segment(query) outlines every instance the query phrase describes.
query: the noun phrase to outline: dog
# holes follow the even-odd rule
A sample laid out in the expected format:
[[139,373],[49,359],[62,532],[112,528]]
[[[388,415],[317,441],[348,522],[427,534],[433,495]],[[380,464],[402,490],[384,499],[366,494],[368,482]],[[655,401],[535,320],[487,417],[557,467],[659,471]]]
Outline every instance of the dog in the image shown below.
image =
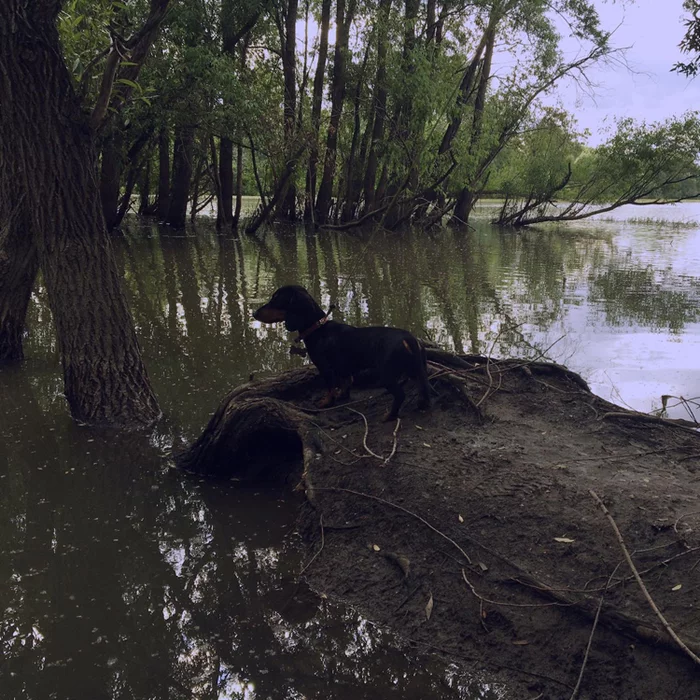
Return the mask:
[[298,341],[303,341],[312,363],[316,366],[325,382],[328,391],[320,406],[331,406],[337,398],[349,399],[353,376],[368,369],[376,374],[378,381],[393,397],[393,403],[384,420],[395,420],[405,399],[405,393],[399,381],[404,375],[418,382],[421,396],[419,408],[426,409],[430,407],[430,386],[428,381],[426,355],[424,348],[412,334],[402,329],[387,327],[357,327],[330,320],[327,315],[305,288],[295,285],[278,288],[267,303],[253,313],[255,319],[267,324],[283,322],[288,331],[298,331]]

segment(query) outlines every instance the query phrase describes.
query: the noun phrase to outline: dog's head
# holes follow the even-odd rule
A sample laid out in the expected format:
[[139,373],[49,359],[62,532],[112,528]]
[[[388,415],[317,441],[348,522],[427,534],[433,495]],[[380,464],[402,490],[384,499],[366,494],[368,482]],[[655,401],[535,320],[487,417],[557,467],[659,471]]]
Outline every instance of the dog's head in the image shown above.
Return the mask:
[[276,290],[268,303],[256,310],[253,315],[255,319],[268,324],[284,322],[287,331],[302,331],[326,315],[307,290],[300,286],[294,285],[287,285]]

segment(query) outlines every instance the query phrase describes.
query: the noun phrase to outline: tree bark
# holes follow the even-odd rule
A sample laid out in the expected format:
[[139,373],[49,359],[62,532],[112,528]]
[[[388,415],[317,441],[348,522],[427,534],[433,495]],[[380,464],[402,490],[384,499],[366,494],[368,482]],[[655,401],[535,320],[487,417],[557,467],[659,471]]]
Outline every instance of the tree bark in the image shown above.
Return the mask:
[[167,128],[163,127],[160,131],[158,144],[159,152],[159,169],[157,199],[157,216],[162,222],[167,218],[170,198],[170,141]]
[[[98,187],[93,136],[63,60],[55,22],[60,5],[56,1],[42,0],[29,4],[20,0],[7,0],[0,4],[0,92],[3,104],[0,114],[0,193],[13,192],[7,182],[20,181],[32,239],[35,243],[57,332],[63,368],[66,400],[75,419],[88,423],[127,426],[151,424],[160,414],[142,359],[133,324],[103,218]],[[0,229],[8,222],[5,211]]]
[[181,229],[185,227],[188,201],[189,197],[193,171],[194,133],[194,127],[187,126],[179,128],[176,132],[173,159],[173,170],[168,211],[165,222],[173,227]]

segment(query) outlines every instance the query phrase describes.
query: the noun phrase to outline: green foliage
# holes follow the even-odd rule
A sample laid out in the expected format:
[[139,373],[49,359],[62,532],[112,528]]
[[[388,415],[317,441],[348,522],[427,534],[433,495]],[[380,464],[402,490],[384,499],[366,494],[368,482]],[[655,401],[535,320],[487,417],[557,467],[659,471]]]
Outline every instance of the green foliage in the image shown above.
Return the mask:
[[673,66],[673,70],[691,77],[695,77],[700,67],[700,0],[684,0],[683,8],[692,16],[684,20],[686,31],[684,36],[679,45],[682,51],[692,57],[688,62],[678,62]]
[[[349,165],[356,180],[363,181],[379,87],[388,91],[383,140],[373,145],[379,160],[377,178],[387,173],[389,183],[415,194],[438,185],[448,199],[466,187],[478,195],[485,185],[519,196],[547,191],[566,175],[568,164],[582,154],[568,117],[557,110],[545,110],[539,101],[567,74],[581,71],[609,52],[609,36],[601,27],[593,0],[477,0],[463,5],[437,4],[439,31],[427,23],[427,0],[420,0],[416,20],[405,20],[406,3],[392,2],[387,25],[386,76],[383,86],[376,85],[380,28],[377,2],[358,1],[351,36],[344,105],[338,133],[334,196],[343,199]],[[137,81],[118,76],[116,86],[124,88],[128,99],[115,126],[128,133],[125,150],[143,133],[194,125],[197,130],[197,151],[206,164],[213,143],[224,137],[247,148],[254,144],[264,189],[272,193],[292,151],[303,153],[293,176],[300,192],[306,184],[306,166],[310,145],[320,143],[320,161],[323,165],[330,103],[329,87],[334,73],[332,41],[329,48],[320,131],[311,122],[311,93],[318,51],[321,0],[298,3],[296,48],[297,120],[292,134],[285,134],[283,112],[285,98],[282,56],[286,14],[293,5],[287,0],[201,0],[173,3]],[[150,7],[147,0],[65,0],[59,25],[65,54],[89,110],[95,99],[113,37],[129,37],[141,27]],[[562,18],[589,54],[577,64],[567,64],[560,50],[559,28]],[[494,28],[498,67],[483,76],[483,38],[488,27]],[[474,85],[467,95],[460,94],[460,85],[477,49],[480,53]],[[437,154],[450,122],[459,123],[447,153]],[[311,23],[307,55],[303,53],[303,18],[307,8]],[[354,102],[359,83],[359,131],[356,124]],[[246,158],[245,180],[252,182],[250,158]]]
[[566,178],[570,167],[580,156],[584,150],[578,139],[569,116],[560,110],[549,109],[545,112],[542,117],[512,140],[494,165],[493,175],[489,181],[489,189],[510,198],[542,198],[554,191]]
[[[568,143],[560,126],[549,131],[550,147],[541,144],[530,150],[525,143],[513,142],[502,158],[500,187],[510,199],[502,209],[499,222],[521,226],[548,221],[576,220],[588,217],[598,212],[606,212],[627,204],[642,204],[646,201],[678,201],[700,195],[700,117],[694,112],[659,123],[649,124],[628,119],[620,120],[606,142],[595,149],[579,147],[574,140]],[[572,174],[558,182],[565,158],[573,158]],[[565,203],[557,209],[552,205],[556,198]]]
[[697,113],[689,113],[681,117],[654,124],[640,123],[630,118],[618,121],[616,130],[606,142],[597,148],[580,163],[576,164],[575,174],[579,192],[584,191],[587,203],[607,202],[622,199],[660,196],[662,188],[668,188],[685,182],[699,175],[698,158],[700,151],[700,120]]

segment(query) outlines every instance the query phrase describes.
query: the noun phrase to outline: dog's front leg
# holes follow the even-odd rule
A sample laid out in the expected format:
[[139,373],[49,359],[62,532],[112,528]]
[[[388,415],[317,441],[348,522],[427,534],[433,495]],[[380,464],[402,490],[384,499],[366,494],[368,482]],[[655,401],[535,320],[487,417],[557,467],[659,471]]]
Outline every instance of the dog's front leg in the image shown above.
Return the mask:
[[317,404],[319,408],[326,408],[331,406],[335,403],[336,397],[336,383],[334,374],[330,372],[321,373],[326,385],[326,392],[322,398]]

